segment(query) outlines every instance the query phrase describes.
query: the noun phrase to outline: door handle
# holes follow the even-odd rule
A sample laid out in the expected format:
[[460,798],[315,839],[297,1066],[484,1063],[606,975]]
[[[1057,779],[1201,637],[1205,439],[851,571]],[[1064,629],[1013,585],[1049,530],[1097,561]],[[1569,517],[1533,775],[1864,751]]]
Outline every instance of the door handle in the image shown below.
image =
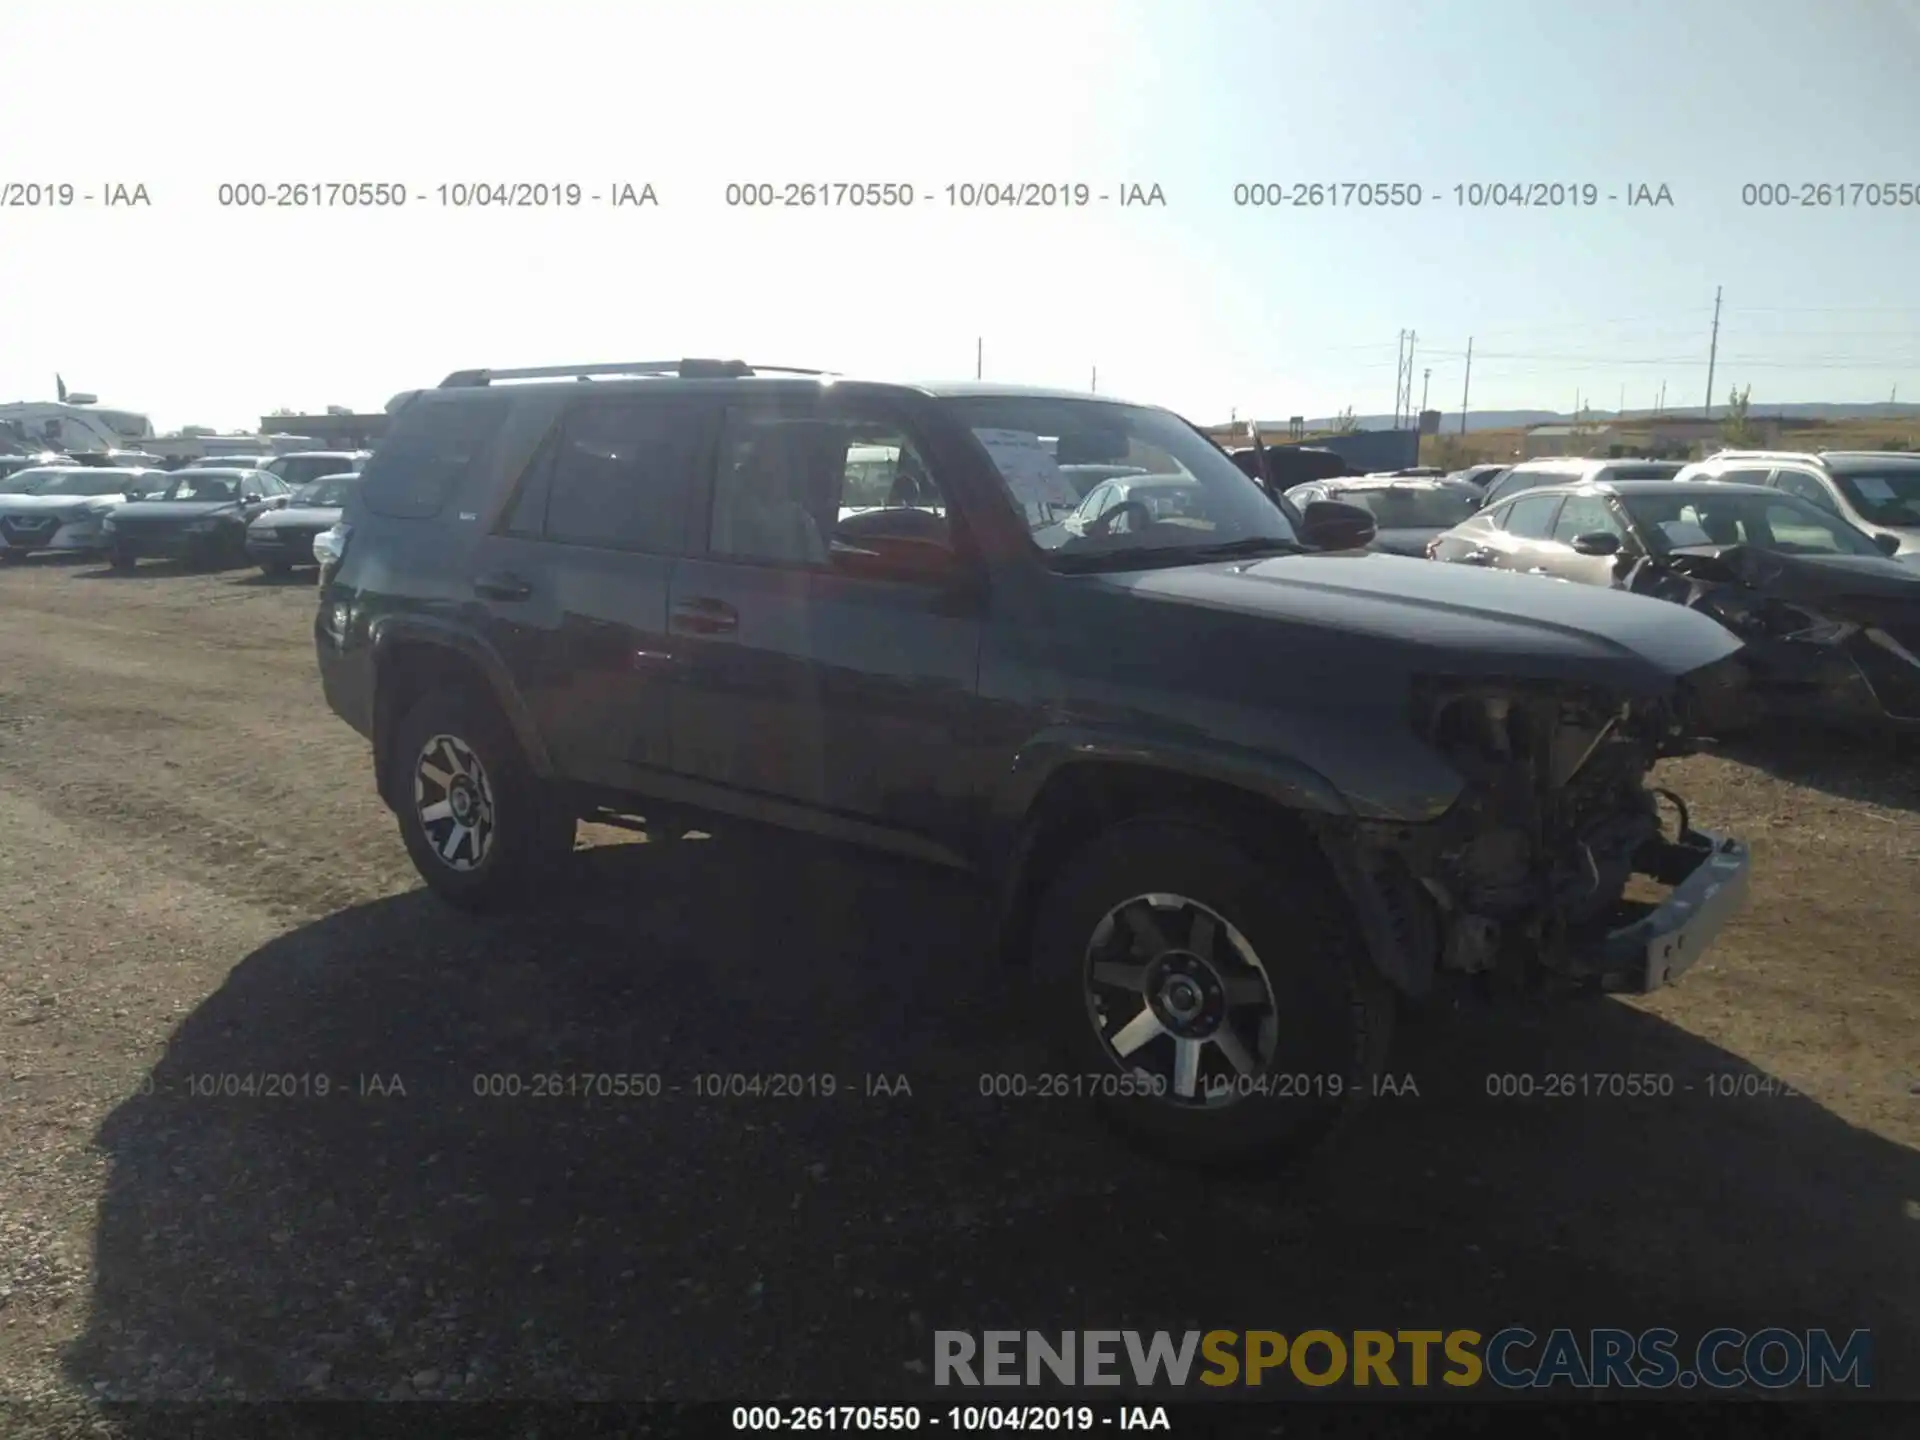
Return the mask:
[[1463,557],[1464,563],[1475,564],[1490,564],[1496,557],[1496,552],[1488,548],[1482,547],[1470,551]]
[[731,605],[712,597],[693,597],[677,602],[672,618],[672,628],[680,632],[698,635],[714,635],[732,633],[738,630],[739,614]]
[[483,598],[508,601],[527,599],[532,593],[532,585],[516,575],[501,573],[475,578],[472,588],[475,594]]

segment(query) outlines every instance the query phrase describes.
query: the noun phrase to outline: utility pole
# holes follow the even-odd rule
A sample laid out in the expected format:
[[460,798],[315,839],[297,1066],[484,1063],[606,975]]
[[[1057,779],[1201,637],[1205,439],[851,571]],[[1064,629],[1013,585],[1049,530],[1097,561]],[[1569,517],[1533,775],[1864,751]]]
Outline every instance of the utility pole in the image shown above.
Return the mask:
[[1097,365],[1092,368],[1090,383],[1090,392],[1097,393]]
[[1666,382],[1663,380],[1660,385],[1656,407],[1657,411],[1664,416],[1665,408]]
[[1625,388],[1623,383],[1620,389],[1620,396],[1619,403],[1616,414],[1616,419],[1624,419],[1625,413]]
[[1427,367],[1423,373],[1423,386],[1420,412],[1424,413],[1427,408],[1427,401],[1432,371],[1431,367]]
[[1717,287],[1711,339],[1705,415],[1710,419],[1713,402],[1713,387],[1717,356],[1717,342],[1722,292],[1721,287]]
[[981,379],[983,370],[983,337],[976,340],[976,380]]
[[1400,334],[1400,347],[1394,351],[1394,428],[1400,428],[1400,384],[1407,368],[1407,333],[1404,329]]
[[1403,416],[1404,420],[1412,420],[1412,378],[1414,366],[1414,349],[1416,338],[1415,332],[1409,330],[1406,363],[1405,386],[1405,402]]
[[1463,436],[1467,432],[1473,340],[1470,336],[1466,354],[1465,377],[1463,381],[1463,389],[1460,432]]

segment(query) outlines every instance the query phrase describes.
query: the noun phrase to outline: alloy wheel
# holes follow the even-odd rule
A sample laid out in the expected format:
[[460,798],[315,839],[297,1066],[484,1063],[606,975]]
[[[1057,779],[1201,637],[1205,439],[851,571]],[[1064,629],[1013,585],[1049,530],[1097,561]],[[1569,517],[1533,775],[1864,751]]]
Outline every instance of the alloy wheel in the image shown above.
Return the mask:
[[414,796],[417,817],[429,845],[441,862],[456,871],[473,871],[486,861],[495,838],[495,808],[492,788],[483,765],[473,750],[455,735],[435,734],[421,747],[414,770]]
[[1147,1082],[1156,1096],[1180,1106],[1219,1107],[1232,1103],[1249,1093],[1244,1083],[1264,1074],[1278,1044],[1278,1013],[1274,990],[1265,966],[1244,935],[1212,909],[1188,897],[1146,893],[1111,908],[1094,929],[1082,969],[1088,1015],[1111,1062]]

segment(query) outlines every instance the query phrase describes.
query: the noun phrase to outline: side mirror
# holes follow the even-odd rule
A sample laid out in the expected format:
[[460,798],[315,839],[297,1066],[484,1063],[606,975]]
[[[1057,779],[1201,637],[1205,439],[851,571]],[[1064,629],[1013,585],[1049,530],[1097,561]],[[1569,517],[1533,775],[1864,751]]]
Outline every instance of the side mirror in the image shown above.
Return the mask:
[[1311,501],[1303,508],[1299,538],[1312,549],[1330,551],[1363,549],[1373,541],[1377,532],[1377,523],[1372,513],[1365,508],[1336,501]]
[[1576,553],[1587,556],[1610,556],[1619,553],[1622,547],[1621,536],[1611,532],[1593,532],[1576,536],[1570,544]]
[[1898,537],[1890,533],[1884,532],[1876,532],[1873,536],[1873,542],[1882,555],[1891,558],[1898,554],[1900,542]]

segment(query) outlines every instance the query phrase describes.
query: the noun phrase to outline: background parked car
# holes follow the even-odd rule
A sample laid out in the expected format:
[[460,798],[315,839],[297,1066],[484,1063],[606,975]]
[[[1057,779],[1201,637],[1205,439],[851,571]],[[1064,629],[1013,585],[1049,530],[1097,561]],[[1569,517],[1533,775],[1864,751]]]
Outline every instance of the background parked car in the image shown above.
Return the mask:
[[245,532],[253,519],[268,509],[284,505],[288,490],[277,476],[262,469],[195,467],[169,473],[166,485],[151,496],[126,503],[101,522],[113,569],[130,571],[140,558],[178,558],[205,565],[245,558]]
[[0,454],[0,494],[19,493],[11,483],[12,477],[24,470],[71,466],[72,462],[67,456],[58,452],[39,452],[32,454]]
[[271,509],[258,516],[248,527],[245,540],[246,553],[268,574],[283,574],[297,566],[318,566],[312,545],[316,537],[339,523],[347,495],[361,482],[357,472],[326,476],[295,489],[281,508]]
[[77,468],[69,461],[63,459],[53,463],[16,469],[9,475],[0,478],[0,501],[9,501],[18,497],[32,495],[52,480]]
[[1616,481],[1669,479],[1675,477],[1683,466],[1678,462],[1615,459],[1601,460],[1570,458],[1554,458],[1521,463],[1512,467],[1484,490],[1483,505],[1491,506],[1528,490],[1550,485],[1568,485],[1582,483],[1608,483]]
[[1920,728],[1920,569],[1889,558],[1892,537],[1875,537],[1815,505],[1769,488],[1722,481],[1624,481],[1608,484],[1542,488],[1482,511],[1435,542],[1434,558],[1623,589],[1686,605],[1713,617],[1746,642],[1745,660],[1755,695],[1771,711],[1894,728]]
[[1295,487],[1286,492],[1286,500],[1301,512],[1314,501],[1331,501],[1359,506],[1373,515],[1377,529],[1369,549],[1413,556],[1426,556],[1428,544],[1439,534],[1469,518],[1478,506],[1480,492],[1472,486],[1442,479],[1365,476],[1321,481]]
[[359,473],[371,453],[364,451],[299,451],[268,458],[261,468],[275,475],[291,489],[325,477],[343,473]]
[[1116,476],[1097,484],[1061,523],[1069,534],[1087,538],[1130,534],[1156,524],[1178,524],[1198,514],[1203,496],[1195,481],[1184,475],[1141,474]]
[[1896,556],[1920,565],[1920,456],[1899,452],[1821,452],[1724,451],[1687,467],[1675,478],[1759,484],[1794,495],[1873,534],[1890,534],[1897,540]]
[[12,562],[37,551],[76,553],[98,552],[106,547],[101,525],[105,516],[148,488],[159,471],[75,467],[58,472],[40,484],[34,493],[0,498],[0,559]]
[[1447,478],[1474,486],[1483,492],[1513,467],[1509,464],[1499,463],[1472,465],[1450,473]]

